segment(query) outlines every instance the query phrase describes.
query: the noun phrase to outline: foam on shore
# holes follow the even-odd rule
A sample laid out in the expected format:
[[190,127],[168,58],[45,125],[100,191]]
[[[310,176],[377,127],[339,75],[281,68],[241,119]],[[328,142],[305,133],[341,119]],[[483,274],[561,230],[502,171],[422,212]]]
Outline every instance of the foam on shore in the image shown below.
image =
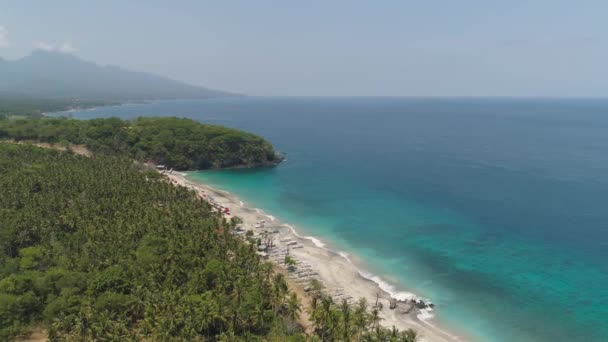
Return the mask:
[[[284,223],[283,224],[284,226],[289,228],[291,231],[293,235],[294,235],[298,238],[308,240],[312,242],[315,246],[321,248],[325,248],[326,244],[317,238],[312,236],[303,236],[298,234],[294,227],[288,224]],[[273,222],[277,219],[272,215],[268,214],[261,209],[257,208],[253,208],[254,211],[259,214],[263,215],[268,218],[272,222]]]
[[[319,239],[312,236],[303,236],[298,233],[293,226],[279,221],[282,226],[289,228],[292,234],[299,239],[305,239],[311,241],[317,248],[321,248],[337,254],[343,258],[352,265],[361,277],[373,282],[383,291],[393,298],[399,301],[407,301],[413,299],[420,299],[412,293],[403,291],[399,291],[393,286],[378,276],[360,269],[351,260],[349,254],[343,251],[337,251],[329,249],[326,244]],[[434,316],[432,308],[420,309],[416,317],[420,323],[424,324],[431,331],[451,340],[458,341],[462,341],[458,337],[438,327],[432,323]],[[245,208],[245,204],[237,198],[232,196],[229,192],[206,186],[217,192],[226,195],[230,195],[241,208]],[[275,221],[275,217],[266,213],[262,209],[256,208],[249,209],[266,217],[272,221]]]
[[429,308],[430,309],[422,309],[420,313],[417,316],[421,323],[427,326],[434,331],[441,334],[446,337],[452,340],[457,341],[462,341],[462,339],[458,336],[450,333],[445,330],[440,328],[436,325],[430,322],[430,319],[434,317],[434,316],[431,312],[434,310]]
[[[357,268],[357,270],[360,276],[377,284],[379,288],[386,292],[393,298],[399,301],[406,301],[412,299],[417,299],[417,296],[412,293],[403,291],[397,291],[394,286],[388,283],[381,278],[369,272],[364,271]],[[353,264],[347,252],[339,251],[338,254],[345,259],[351,264]],[[435,316],[429,313],[434,310],[429,308],[424,310],[430,310],[428,314],[423,315],[424,318],[425,319],[430,319]],[[423,318],[419,317],[417,318],[423,319]]]
[[349,254],[345,252],[341,251],[339,251],[338,254],[346,260],[351,264],[352,264],[352,262],[350,258],[349,259]]
[[425,308],[427,309],[421,309],[420,312],[417,316],[418,319],[423,320],[428,320],[434,318],[433,309],[429,308]]
[[[398,301],[406,301],[419,298],[415,294],[404,291],[399,291],[393,286],[378,276],[366,271],[356,268],[360,276],[377,284],[380,289],[387,293],[390,297],[395,299]],[[299,234],[292,225],[283,222],[283,226],[287,227],[297,238],[309,240],[317,247],[327,249],[326,244],[317,238],[312,236],[303,236]],[[425,321],[434,318],[433,309],[431,308],[421,309],[417,317],[419,319]],[[267,217],[272,221],[274,221],[275,217],[267,214],[262,210],[258,208],[253,208],[254,211]],[[349,257],[349,254],[343,251],[335,252],[350,263],[354,265]]]
[[284,226],[288,227],[295,236],[301,239],[305,239],[310,241],[317,247],[321,248],[325,248],[326,244],[324,243],[320,240],[312,236],[302,236],[298,234],[294,227],[288,224],[284,224]]
[[403,291],[399,291],[392,285],[388,283],[378,276],[371,273],[365,271],[359,270],[359,274],[364,278],[374,282],[378,285],[380,289],[381,289],[387,293],[393,298],[399,301],[406,301],[412,299],[418,299],[413,293]]

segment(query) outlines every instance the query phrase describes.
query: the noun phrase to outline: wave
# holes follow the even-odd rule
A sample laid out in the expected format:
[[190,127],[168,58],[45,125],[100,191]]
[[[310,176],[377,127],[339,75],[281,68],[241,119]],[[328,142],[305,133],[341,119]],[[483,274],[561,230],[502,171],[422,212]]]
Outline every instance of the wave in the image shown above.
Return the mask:
[[392,285],[388,283],[378,276],[371,273],[365,271],[359,270],[359,274],[364,278],[374,282],[384,291],[390,295],[393,298],[399,301],[406,301],[412,299],[418,299],[413,293],[403,291],[399,291]]
[[454,341],[463,341],[460,337],[449,332],[441,328],[434,324],[430,321],[434,316],[433,312],[432,314],[433,309],[429,308],[420,310],[420,312],[417,316],[421,323],[429,327],[434,331],[443,335]]
[[[399,301],[406,301],[412,299],[417,299],[417,296],[412,293],[403,291],[397,291],[394,286],[388,283],[381,278],[369,272],[358,269],[357,270],[360,276],[373,282],[377,284],[379,288],[386,292],[393,298]],[[353,264],[350,258],[348,253],[341,251],[336,252],[342,257],[348,261],[349,263]],[[423,310],[428,310],[429,314],[426,314],[424,319],[429,319],[435,317],[430,312],[434,309],[429,308]],[[420,319],[424,318],[419,317]]]
[[434,314],[433,312],[434,310],[430,308],[425,308],[427,309],[421,309],[419,314],[417,316],[418,319],[423,320],[428,320],[434,318]]
[[[268,214],[261,209],[257,208],[251,208],[257,213],[263,215],[268,218],[271,222],[275,221],[275,217],[272,215]],[[240,201],[240,206],[243,207],[244,205],[242,201]]]
[[284,226],[288,227],[295,236],[301,239],[305,239],[310,241],[317,247],[321,248],[325,248],[326,244],[317,238],[312,236],[302,236],[297,233],[293,226],[292,226],[288,224],[284,224]]
[[342,251],[338,251],[338,254],[345,259],[351,264],[352,264],[352,262],[350,258],[349,259],[349,254],[345,252]]
[[[413,299],[419,299],[416,295],[412,293],[404,291],[399,291],[392,285],[385,281],[380,277],[369,272],[364,271],[357,268],[359,275],[377,284],[379,288],[389,294],[393,298],[399,301],[407,301]],[[289,224],[283,224],[284,226],[288,227],[295,236],[302,239],[306,239],[312,241],[318,248],[326,248],[326,244],[314,237],[310,236],[302,236],[298,234],[294,227]],[[431,308],[428,308],[421,310],[417,317],[421,320],[428,320],[434,318],[433,309]],[[346,260],[351,264],[353,264],[349,256],[349,254],[343,251],[337,251],[336,253]]]
[[[405,301],[418,299],[416,295],[412,293],[404,291],[399,291],[393,286],[378,276],[368,272],[361,270],[357,268],[359,275],[377,284],[379,288],[389,294],[393,298],[399,301]],[[316,247],[326,249],[326,244],[319,239],[313,236],[303,236],[299,234],[292,225],[283,222],[283,226],[289,228],[293,235],[301,239],[305,239],[311,241]],[[421,309],[417,316],[417,318],[445,334],[447,333],[426,321],[434,318],[433,309],[431,308],[424,308],[426,309]],[[252,208],[252,210],[259,214],[263,215],[272,221],[275,221],[275,217],[258,208]],[[349,256],[349,254],[343,251],[337,251],[336,253],[346,260],[351,264],[353,264]],[[239,201],[240,206],[243,207],[244,203]]]

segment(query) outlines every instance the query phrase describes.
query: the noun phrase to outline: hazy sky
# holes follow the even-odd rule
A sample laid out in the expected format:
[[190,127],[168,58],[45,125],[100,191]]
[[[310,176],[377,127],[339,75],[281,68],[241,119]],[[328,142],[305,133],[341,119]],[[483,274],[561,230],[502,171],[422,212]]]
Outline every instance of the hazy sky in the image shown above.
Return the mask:
[[194,84],[255,95],[333,95],[517,96],[608,96],[608,1],[513,0],[493,1],[484,0],[358,1],[266,1],[260,0],[238,1],[123,1],[0,0],[0,56],[13,59],[27,54],[36,47],[59,49],[102,64],[116,64],[133,70],[150,71]]

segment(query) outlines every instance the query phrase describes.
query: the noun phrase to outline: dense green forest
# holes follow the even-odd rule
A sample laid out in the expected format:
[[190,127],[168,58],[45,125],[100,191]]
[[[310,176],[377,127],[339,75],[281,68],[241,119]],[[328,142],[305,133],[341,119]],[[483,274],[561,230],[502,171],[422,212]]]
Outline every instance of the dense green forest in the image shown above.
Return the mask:
[[97,154],[123,155],[139,161],[150,161],[180,170],[219,168],[264,166],[274,164],[280,161],[271,144],[259,136],[233,129],[218,126],[202,124],[192,120],[170,117],[160,118],[142,117],[134,120],[127,121],[116,118],[81,120],[66,118],[45,118],[0,120],[0,140],[12,139],[18,141],[28,140],[66,145],[85,145],[88,149]]
[[187,188],[174,186],[160,174],[127,158],[105,155],[84,156],[26,145],[0,143],[0,287],[0,340],[11,340],[35,327],[46,329],[51,341],[125,341],[136,340],[165,341],[305,341],[415,341],[415,333],[379,328],[377,308],[370,310],[364,300],[355,307],[334,303],[320,291],[313,294],[313,307],[309,309],[314,332],[310,335],[303,334],[298,318],[303,312],[297,296],[289,291],[285,277],[259,258],[253,244],[246,244],[230,232],[238,220],[226,221]]

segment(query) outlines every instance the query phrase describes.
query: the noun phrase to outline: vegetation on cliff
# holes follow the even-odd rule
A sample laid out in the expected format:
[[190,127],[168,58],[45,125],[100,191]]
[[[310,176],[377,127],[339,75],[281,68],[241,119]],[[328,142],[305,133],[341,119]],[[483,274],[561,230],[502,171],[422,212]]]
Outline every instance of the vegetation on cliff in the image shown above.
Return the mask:
[[65,118],[45,118],[0,120],[0,139],[22,141],[27,140],[68,146],[73,145],[84,145],[94,153],[126,156],[139,161],[150,161],[180,170],[266,166],[280,161],[271,144],[259,136],[241,131],[219,126],[202,124],[189,119],[170,117],[142,117],[134,120],[127,121],[116,118],[81,120]]

